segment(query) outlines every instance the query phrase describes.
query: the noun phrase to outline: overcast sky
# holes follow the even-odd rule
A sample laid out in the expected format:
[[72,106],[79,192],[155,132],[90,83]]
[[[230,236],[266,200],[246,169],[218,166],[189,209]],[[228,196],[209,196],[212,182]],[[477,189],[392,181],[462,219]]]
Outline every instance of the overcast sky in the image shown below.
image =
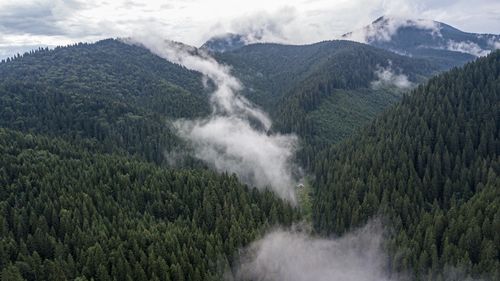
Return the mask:
[[110,37],[126,37],[138,34],[163,37],[193,45],[199,46],[212,35],[227,32],[247,32],[258,31],[263,32],[269,40],[299,44],[337,38],[344,33],[365,26],[380,16],[385,15],[413,18],[433,19],[450,24],[462,30],[471,32],[500,34],[500,0],[443,0],[439,1],[425,0],[418,1],[406,0],[203,0],[152,0],[148,1],[130,0],[0,0],[0,58],[41,45],[55,46],[84,41],[93,41]]

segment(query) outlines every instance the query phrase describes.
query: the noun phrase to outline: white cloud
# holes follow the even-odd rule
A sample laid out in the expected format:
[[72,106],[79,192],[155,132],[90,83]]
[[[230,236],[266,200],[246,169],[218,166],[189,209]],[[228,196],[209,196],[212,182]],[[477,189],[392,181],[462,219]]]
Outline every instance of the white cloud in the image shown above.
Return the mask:
[[392,63],[390,60],[387,67],[378,66],[375,72],[378,79],[371,83],[372,88],[379,89],[388,86],[394,86],[398,88],[403,89],[409,88],[413,86],[413,83],[409,81],[408,77],[402,73],[398,74],[392,69]]
[[240,265],[236,271],[236,280],[257,280],[266,281],[274,280],[305,281],[309,280],[322,281],[344,280],[349,281],[371,281],[375,280],[382,281],[394,280],[389,275],[387,271],[387,257],[381,248],[384,240],[381,226],[377,223],[370,223],[365,227],[336,239],[329,239],[312,237],[306,233],[279,229],[268,234],[260,240],[256,241],[246,249]]
[[[386,251],[386,234],[380,222],[376,220],[370,222],[362,228],[349,232],[338,238],[325,238],[314,236],[302,230],[278,229],[270,232],[261,239],[254,242],[245,249],[241,250],[241,258],[239,264],[234,269],[234,274],[228,273],[228,280],[249,280],[272,281],[276,280],[299,281],[388,281],[411,280],[412,272],[390,272],[389,256]],[[473,279],[462,269],[446,265],[441,274],[442,280],[449,281],[479,281],[484,279]],[[434,280],[435,276],[424,279]]]
[[[500,2],[494,0],[458,1],[445,0],[441,1],[424,0],[418,2],[407,0],[375,0],[371,1],[355,0],[316,0],[312,1],[296,0],[279,0],[271,1],[263,0],[245,1],[223,0],[178,0],[160,1],[118,0],[114,1],[96,0],[24,0],[1,0],[0,5],[0,36],[10,36],[12,40],[24,35],[32,39],[25,45],[38,45],[42,37],[45,45],[58,45],[82,41],[90,41],[110,37],[127,37],[152,27],[158,31],[158,36],[199,46],[212,35],[228,32],[249,31],[261,33],[265,39],[282,42],[295,43],[308,43],[336,38],[347,32],[361,28],[382,15],[396,15],[403,18],[423,18],[440,20],[471,32],[500,33]],[[14,40],[13,44],[20,45],[21,41]]]
[[434,36],[441,36],[439,24],[431,20],[417,19],[409,19],[397,17],[385,17],[385,18],[376,22],[372,25],[353,31],[346,36],[347,39],[364,43],[377,42],[385,42],[390,41],[400,28],[409,27],[414,27],[429,31]]
[[297,136],[290,135],[273,134],[269,132],[271,121],[267,115],[238,93],[242,88],[240,82],[231,75],[228,67],[219,64],[212,58],[202,51],[179,43],[162,40],[148,33],[135,37],[132,43],[136,42],[144,46],[156,54],[172,62],[202,73],[215,84],[215,90],[211,96],[213,108],[213,113],[207,118],[196,120],[178,120],[174,122],[174,126],[181,137],[190,141],[193,147],[195,156],[211,165],[218,171],[236,173],[242,181],[260,188],[270,188],[280,197],[295,203],[295,182],[293,174],[294,165],[291,161],[297,147]]
[[[473,42],[468,41],[458,42],[451,40],[449,40],[445,49],[452,51],[460,52],[469,54],[473,55],[477,57],[484,56],[488,55],[491,51],[482,49],[479,45]],[[496,41],[494,44],[497,43]]]

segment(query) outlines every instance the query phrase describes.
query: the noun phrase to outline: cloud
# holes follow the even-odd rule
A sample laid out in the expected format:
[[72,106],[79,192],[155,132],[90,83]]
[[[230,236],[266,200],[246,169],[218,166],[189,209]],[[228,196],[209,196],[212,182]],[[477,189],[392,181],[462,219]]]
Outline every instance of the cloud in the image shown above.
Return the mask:
[[449,40],[445,48],[447,50],[465,53],[473,55],[477,57],[484,56],[488,55],[491,51],[492,50],[486,50],[482,49],[479,45],[473,42],[467,41],[458,42],[451,40]]
[[256,107],[238,93],[242,88],[241,83],[231,75],[228,67],[219,64],[212,58],[202,51],[182,44],[162,40],[153,36],[143,35],[127,42],[141,44],[159,56],[192,70],[200,72],[215,85],[215,89],[211,96],[213,111],[209,117],[196,120],[176,120],[173,124],[179,135],[190,142],[194,150],[194,156],[210,164],[218,171],[236,173],[242,181],[260,188],[270,188],[280,197],[295,203],[295,182],[293,174],[294,165],[291,161],[297,147],[297,137],[293,135],[272,134],[269,130],[271,126],[271,121],[265,112]]
[[305,37],[302,33],[308,30],[307,26],[300,26],[299,12],[293,6],[286,6],[273,12],[261,11],[250,13],[236,19],[226,22],[221,22],[215,25],[208,33],[223,34],[228,32],[241,35],[246,44],[263,42],[286,43],[290,43],[294,41],[294,37]]
[[[411,272],[391,272],[390,258],[387,252],[387,232],[378,219],[368,222],[365,226],[336,238],[324,238],[311,235],[308,231],[292,229],[277,229],[271,231],[262,238],[254,242],[244,249],[240,250],[240,260],[233,269],[231,273],[227,273],[227,280],[241,281],[246,280],[272,281],[276,280],[299,281],[393,281],[412,280]],[[475,279],[470,277],[464,269],[449,266],[445,266],[439,277],[446,281],[478,281],[483,279]],[[435,280],[437,275],[433,275],[422,279]]]
[[63,21],[74,15],[77,10],[83,8],[83,4],[76,1],[63,1],[59,0],[51,1],[43,1],[12,2],[8,1],[0,7],[0,31],[5,34],[18,34],[49,35],[63,35],[67,33]]
[[496,36],[494,37],[493,37],[488,40],[488,44],[492,49],[497,50],[495,49],[500,49],[500,36]]
[[402,73],[398,74],[392,69],[392,63],[390,60],[387,67],[377,66],[377,70],[375,72],[376,77],[377,75],[378,80],[373,81],[371,84],[372,88],[378,89],[389,86],[394,86],[401,89],[406,89],[412,87],[413,83],[409,81],[408,77]]
[[385,42],[390,41],[400,28],[409,27],[414,27],[429,31],[434,36],[441,36],[439,24],[431,20],[417,19],[405,19],[397,17],[384,17],[369,25],[361,29],[356,30],[345,35],[346,40],[347,39],[364,43],[379,42]]
[[[25,45],[59,45],[81,41],[89,42],[109,37],[127,37],[154,26],[162,37],[198,46],[214,35],[228,33],[247,32],[251,35],[249,42],[267,41],[297,44],[310,43],[338,38],[344,33],[359,29],[382,15],[397,15],[401,18],[411,18],[415,16],[443,21],[466,31],[500,33],[500,2],[494,0],[458,1],[445,0],[441,1],[424,0],[418,2],[407,0],[376,0],[370,1],[322,0],[309,1],[299,0],[281,0],[269,1],[265,0],[243,1],[219,0],[169,0],[168,3],[158,0],[147,1],[129,0],[106,1],[102,0],[22,0],[2,0],[0,4],[0,36],[13,35],[12,39],[27,34],[33,39]],[[20,45],[20,41],[14,41],[13,45]]]
[[313,237],[306,233],[298,231],[278,229],[267,234],[262,239],[255,242],[245,249],[240,264],[235,270],[235,280],[256,280],[267,281],[273,280],[306,281],[312,280],[319,281],[333,281],[337,280],[352,281],[371,281],[375,280],[382,281],[394,280],[387,271],[387,257],[383,250],[384,237],[381,225],[377,222],[373,222],[358,230],[335,239]]
[[270,187],[280,197],[295,202],[295,194],[294,190],[295,184],[291,172],[292,167],[290,161],[293,156],[297,143],[297,138],[293,136],[276,134],[270,135],[263,131],[252,128],[248,120],[231,116],[214,116],[209,119],[191,121],[181,120],[174,123],[182,137],[191,141],[195,151],[195,156],[211,164],[219,171],[226,171],[237,174],[242,181],[261,188]]

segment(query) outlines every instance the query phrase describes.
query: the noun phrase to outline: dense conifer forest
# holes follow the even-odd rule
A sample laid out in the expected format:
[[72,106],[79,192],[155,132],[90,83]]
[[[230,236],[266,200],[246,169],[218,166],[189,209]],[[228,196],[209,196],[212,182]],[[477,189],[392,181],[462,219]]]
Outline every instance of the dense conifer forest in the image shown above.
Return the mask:
[[[0,62],[0,278],[6,280],[222,280],[235,264],[242,249],[277,225],[286,227],[305,220],[312,223],[314,236],[323,237],[342,235],[375,218],[381,219],[389,232],[385,247],[390,257],[390,273],[410,273],[413,280],[443,280],[450,267],[479,278],[500,279],[500,51],[429,79],[443,69],[429,60],[409,58],[370,46],[346,41],[328,41],[305,46],[257,44],[214,55],[217,60],[231,66],[232,72],[245,86],[241,93],[270,113],[274,123],[269,133],[293,133],[301,138],[295,161],[303,166],[308,181],[299,196],[308,206],[293,206],[268,190],[243,184],[236,175],[215,172],[199,161],[188,158],[185,163],[172,165],[171,152],[189,154],[189,145],[177,135],[171,125],[172,120],[206,117],[211,113],[210,97],[214,84],[204,82],[202,75],[154,55],[145,48],[110,39],[91,44],[77,44],[52,50],[40,49]],[[376,89],[371,86],[381,68],[409,78],[414,90],[388,86]]]
[[82,143],[91,142],[103,152],[124,152],[141,156],[145,159],[158,163],[166,162],[165,153],[181,145],[179,139],[166,124],[170,119],[203,116],[209,113],[208,90],[203,87],[201,75],[169,62],[152,54],[146,49],[109,39],[92,44],[80,44],[48,50],[43,49],[21,56],[0,64],[0,126],[17,130],[55,136]]
[[205,170],[174,170],[162,168],[150,163],[115,155],[95,154],[57,138],[50,138],[0,129],[0,185],[0,264],[2,280],[106,280],[221,280],[222,274],[230,268],[231,262],[238,249],[253,240],[268,227],[277,223],[286,225],[298,218],[298,212],[287,203],[278,199],[270,192],[260,192],[242,185],[235,176],[225,174],[219,175]]
[[318,232],[341,234],[352,228],[363,224],[370,218],[380,216],[387,220],[393,231],[388,247],[392,252],[392,268],[396,271],[414,271],[418,277],[428,276],[438,279],[446,266],[454,266],[478,276],[488,272],[495,281],[500,277],[500,64],[500,51],[462,67],[454,69],[431,80],[404,97],[402,101],[376,119],[373,123],[340,145],[333,146],[317,157],[315,166],[316,194],[313,206],[314,225]]

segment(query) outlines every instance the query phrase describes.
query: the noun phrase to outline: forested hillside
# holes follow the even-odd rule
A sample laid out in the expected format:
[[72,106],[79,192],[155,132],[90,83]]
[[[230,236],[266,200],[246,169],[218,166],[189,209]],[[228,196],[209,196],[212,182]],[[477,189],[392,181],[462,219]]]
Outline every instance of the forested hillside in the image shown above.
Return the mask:
[[399,272],[414,272],[419,280],[430,278],[440,280],[445,269],[455,267],[476,276],[486,275],[497,281],[500,277],[500,159],[500,50],[485,58],[438,76],[418,88],[360,132],[342,144],[333,146],[318,157],[315,167],[316,193],[313,209],[314,225],[317,232],[341,234],[377,216],[384,218],[392,231],[388,247],[391,253],[392,269]]
[[239,182],[235,175],[217,174],[206,169],[166,169],[164,164],[169,149],[181,153],[185,148],[182,142],[170,128],[167,122],[180,118],[193,118],[207,115],[210,110],[208,97],[211,89],[204,86],[201,74],[168,62],[141,47],[128,45],[116,40],[106,40],[91,44],[81,44],[49,50],[41,49],[0,63],[0,187],[0,275],[2,280],[219,280],[230,267],[235,254],[270,226],[277,224],[287,225],[299,217],[298,211],[268,191],[260,192]]
[[243,185],[233,176],[200,170],[172,170],[160,168],[154,164],[114,155],[95,154],[57,138],[53,139],[30,134],[23,134],[0,128],[0,276],[5,280],[221,280],[237,250],[251,241],[263,230],[276,223],[287,225],[299,215],[286,203],[277,199],[271,192],[259,192]]
[[159,163],[164,161],[165,152],[178,145],[179,141],[166,124],[169,118],[204,116],[209,113],[208,93],[202,84],[201,74],[186,69],[153,55],[146,49],[109,39],[92,44],[80,44],[48,50],[43,49],[0,63],[0,127],[61,137],[74,142],[93,142],[101,152],[123,152],[139,155],[145,159]]
[[414,59],[355,42],[337,40],[308,45],[255,44],[215,55],[218,60],[231,66],[234,74],[246,85],[243,94],[253,101],[269,111],[275,121],[274,130],[286,133],[294,132],[302,138],[302,149],[298,157],[304,166],[309,167],[314,155],[327,145],[339,142],[373,119],[378,114],[390,105],[400,99],[402,92],[406,90],[390,85],[393,81],[387,81],[389,85],[374,90],[372,83],[378,80],[377,71],[386,70],[394,75],[401,75],[408,79],[408,83],[420,83],[441,69],[430,61]]
[[[191,118],[207,115],[210,109],[208,98],[210,89],[204,88],[200,74],[171,63],[152,54],[142,47],[128,45],[116,40],[109,39],[92,44],[81,44],[49,50],[41,49],[0,63],[0,106],[4,109],[0,113],[0,126],[25,132],[40,133],[64,138],[69,141],[92,146],[99,151],[138,155],[144,159],[160,164],[168,161],[168,152],[179,149],[181,142],[166,124],[170,119]],[[274,120],[276,131],[297,133],[303,140],[303,149],[299,157],[305,165],[309,165],[313,154],[326,145],[340,141],[371,120],[386,107],[399,99],[402,92],[396,88],[372,89],[371,83],[378,79],[375,71],[386,68],[397,74],[408,76],[409,81],[420,82],[438,69],[430,63],[405,57],[358,43],[345,41],[328,41],[310,45],[292,46],[273,44],[258,44],[217,55],[217,59],[233,68],[233,74],[242,80],[244,87],[243,94],[270,112]]]
[[282,98],[303,84],[315,79],[324,82],[330,81],[335,84],[335,88],[349,89],[364,87],[370,87],[370,83],[377,79],[375,72],[377,66],[386,67],[391,62],[394,67],[394,72],[405,73],[411,81],[419,82],[439,69],[430,62],[422,60],[416,60],[363,44],[347,41],[337,40],[335,41],[328,41],[307,45],[285,45],[268,43],[264,44],[252,44],[233,51],[215,54],[214,55],[218,60],[232,67],[233,74],[239,78],[245,86],[244,93],[249,99],[266,109],[281,105]]
[[[429,61],[405,57],[366,45],[345,41],[330,41],[302,46],[255,44],[217,54],[215,59],[232,67],[232,73],[243,82],[245,96],[268,111],[274,122],[271,131],[298,134],[301,141],[298,159],[305,170],[310,172],[314,197],[309,197],[309,178],[299,197],[308,205],[296,209],[272,194],[240,183],[235,175],[218,174],[196,164],[167,166],[169,151],[188,155],[184,143],[169,126],[169,121],[181,118],[192,119],[209,115],[212,84],[204,85],[201,74],[169,62],[142,48],[110,39],[91,44],[80,44],[48,50],[42,49],[0,62],[0,277],[5,280],[221,280],[243,248],[274,225],[287,226],[304,218],[310,220],[312,199],[312,221],[316,233],[325,236],[342,234],[376,217],[382,218],[389,230],[388,248],[393,272],[414,274],[418,280],[443,279],[449,267],[479,277],[500,278],[500,51],[458,69],[454,69],[418,86],[443,68]],[[389,78],[400,77],[407,84],[400,88],[388,81],[380,87],[373,86],[382,71]]]

